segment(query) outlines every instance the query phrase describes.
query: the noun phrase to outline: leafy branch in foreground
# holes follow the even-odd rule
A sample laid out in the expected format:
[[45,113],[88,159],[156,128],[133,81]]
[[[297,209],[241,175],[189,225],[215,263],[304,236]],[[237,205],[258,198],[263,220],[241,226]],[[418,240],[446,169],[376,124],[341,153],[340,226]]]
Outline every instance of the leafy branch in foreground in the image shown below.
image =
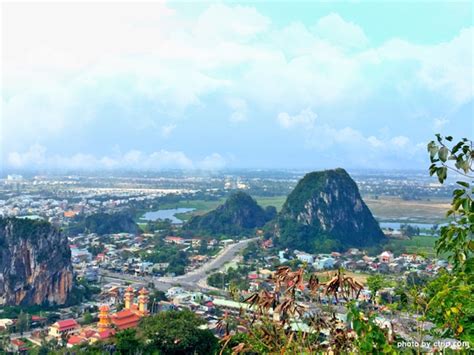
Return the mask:
[[473,261],[474,243],[473,239],[474,229],[474,204],[473,200],[474,188],[473,184],[474,176],[474,172],[472,164],[474,157],[473,142],[465,138],[450,147],[453,138],[451,136],[443,137],[437,134],[437,142],[431,141],[428,145],[428,151],[430,155],[431,164],[429,170],[431,175],[436,174],[441,185],[446,181],[448,168],[463,177],[463,180],[455,182],[458,186],[453,192],[453,196],[451,207],[447,213],[447,217],[453,218],[448,225],[441,227],[440,233],[440,237],[437,243],[437,252],[440,254],[445,253],[449,253],[449,259],[453,264],[455,270],[468,273],[472,273],[473,269]]
[[474,243],[473,239],[474,231],[474,172],[472,164],[474,159],[473,141],[465,138],[453,145],[453,136],[443,137],[437,133],[435,141],[431,141],[427,147],[430,156],[431,164],[429,170],[431,176],[436,175],[442,185],[448,177],[448,170],[454,172],[461,177],[453,194],[451,207],[447,212],[447,217],[451,218],[450,223],[440,228],[440,236],[436,244],[438,254],[448,254],[448,259],[453,265],[453,273],[442,273],[428,285],[425,291],[429,298],[428,309],[428,316],[435,321],[442,336],[453,336],[474,343],[474,303],[472,295],[474,291],[474,279],[473,275],[474,267]]

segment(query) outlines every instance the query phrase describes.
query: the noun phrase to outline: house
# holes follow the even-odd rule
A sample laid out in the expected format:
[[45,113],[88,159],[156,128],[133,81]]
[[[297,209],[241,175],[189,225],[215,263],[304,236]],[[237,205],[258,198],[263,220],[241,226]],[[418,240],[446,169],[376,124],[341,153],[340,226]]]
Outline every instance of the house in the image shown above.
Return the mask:
[[232,239],[223,239],[225,240],[221,240],[220,243],[221,245],[225,247],[234,243],[234,240]]
[[332,269],[334,267],[335,261],[336,260],[331,257],[324,257],[326,258],[322,258],[314,262],[313,266],[318,270],[328,269]]
[[11,339],[10,346],[11,350],[16,353],[25,352],[25,353],[29,350],[26,344],[26,343],[19,339],[13,339],[12,341]]
[[355,248],[351,248],[347,250],[346,254],[351,255],[358,255],[362,254],[362,253],[359,249]]
[[284,256],[286,255],[286,251],[282,250],[278,252],[279,260],[280,263],[284,263],[288,261],[288,259]]
[[166,292],[166,297],[169,299],[171,299],[175,296],[186,292],[185,291],[182,287],[170,287]]
[[74,346],[87,342],[87,339],[79,335],[74,335],[70,336],[67,342],[67,346],[68,348],[72,348]]
[[311,264],[314,262],[314,258],[313,255],[303,252],[295,252],[296,258],[301,261],[306,263]]
[[262,245],[264,249],[269,249],[273,247],[273,243],[272,239],[267,239],[262,242]]
[[209,241],[208,244],[210,246],[216,246],[218,243],[219,242],[215,239],[213,239]]
[[175,236],[168,236],[166,237],[165,238],[165,242],[172,244],[175,243],[173,244],[183,245],[185,243],[185,239],[181,237]]
[[381,263],[391,263],[393,259],[393,253],[392,253],[389,251],[385,251],[381,253],[378,258]]
[[56,338],[60,338],[64,336],[68,336],[75,335],[79,331],[80,327],[76,320],[72,319],[68,319],[64,320],[61,320],[56,322],[49,327],[49,335]]

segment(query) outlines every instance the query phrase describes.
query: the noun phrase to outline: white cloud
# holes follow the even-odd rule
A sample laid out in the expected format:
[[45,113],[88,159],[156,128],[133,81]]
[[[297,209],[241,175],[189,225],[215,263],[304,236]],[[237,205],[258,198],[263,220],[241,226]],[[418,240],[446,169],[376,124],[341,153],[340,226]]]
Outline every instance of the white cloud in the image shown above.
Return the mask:
[[314,27],[314,31],[318,37],[319,37],[344,48],[362,48],[367,46],[369,42],[362,28],[354,23],[346,21],[338,13],[332,13],[319,19],[317,23]]
[[310,109],[308,108],[303,110],[298,114],[292,116],[286,112],[282,112],[277,115],[277,120],[281,127],[288,129],[296,127],[301,127],[305,129],[313,129],[317,115]]
[[107,156],[97,157],[93,155],[80,153],[70,156],[66,156],[54,154],[47,154],[47,150],[44,146],[38,145],[32,145],[29,149],[23,152],[9,152],[7,159],[7,165],[12,168],[23,169],[45,169],[58,170],[77,169],[81,170],[114,169],[151,170],[152,171],[177,168],[182,169],[192,169],[215,170],[221,169],[226,166],[226,161],[221,155],[214,153],[195,162],[184,153],[179,151],[172,151],[162,150],[146,154],[138,150],[131,150],[122,155]]
[[228,105],[229,107],[232,111],[230,115],[229,120],[234,123],[242,122],[247,120],[248,107],[246,101],[242,99],[238,98],[228,99]]
[[[177,125],[171,120],[179,118],[181,127],[187,119],[203,119],[192,115],[195,111],[223,107],[222,117],[235,123],[245,121],[256,110],[271,117],[278,113],[278,123],[284,128],[304,127],[314,134],[316,127],[330,136],[329,142],[337,141],[336,133],[373,149],[390,146],[408,149],[409,144],[395,137],[384,139],[365,131],[325,126],[310,109],[296,113],[303,107],[313,108],[320,115],[342,107],[355,115],[367,102],[384,100],[387,92],[398,91],[401,97],[422,98],[412,110],[427,108],[435,98],[439,112],[430,113],[429,117],[443,116],[472,100],[474,79],[472,65],[473,27],[464,29],[455,37],[443,43],[422,45],[396,38],[371,48],[369,39],[361,27],[333,13],[316,20],[313,28],[297,21],[282,27],[251,6],[211,5],[194,17],[180,14],[163,3],[152,2],[144,4],[121,3],[41,4],[9,3],[4,5],[2,68],[4,74],[2,94],[2,143],[5,157],[12,151],[12,161],[21,161],[25,156],[13,152],[28,151],[32,141],[47,145],[77,132],[82,128],[93,131],[105,119],[100,108],[112,106],[114,112],[128,113],[130,129],[155,129],[164,137],[170,136]],[[85,165],[95,165],[98,158],[79,154],[66,159]],[[111,156],[100,162],[110,167],[119,163]],[[339,117],[335,116],[334,126],[344,127]],[[307,145],[315,144],[313,139],[306,139]],[[156,158],[166,162],[164,153]]]
[[204,170],[218,170],[224,168],[226,165],[226,161],[221,155],[217,153],[214,153],[210,155],[205,157],[202,161],[198,162],[197,167]]
[[175,124],[168,124],[161,127],[161,133],[162,137],[167,138],[169,137],[176,128],[178,126]]
[[444,118],[438,118],[433,121],[434,130],[437,132],[441,129],[446,125],[449,124],[449,120]]

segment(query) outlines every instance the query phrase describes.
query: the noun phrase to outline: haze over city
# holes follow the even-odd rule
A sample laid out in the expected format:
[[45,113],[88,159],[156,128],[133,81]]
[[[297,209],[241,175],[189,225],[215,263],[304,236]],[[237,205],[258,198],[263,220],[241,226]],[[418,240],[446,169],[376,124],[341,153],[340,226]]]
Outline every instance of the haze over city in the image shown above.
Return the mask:
[[378,4],[363,2],[359,3],[246,3],[241,6],[225,2],[213,3],[56,3],[42,4],[8,3],[2,6],[2,82],[1,169],[5,171],[75,169],[130,169],[134,170],[256,168],[327,168],[341,166],[346,168],[425,169],[427,165],[426,144],[438,132],[460,137],[473,132],[472,8],[470,3],[392,2]]

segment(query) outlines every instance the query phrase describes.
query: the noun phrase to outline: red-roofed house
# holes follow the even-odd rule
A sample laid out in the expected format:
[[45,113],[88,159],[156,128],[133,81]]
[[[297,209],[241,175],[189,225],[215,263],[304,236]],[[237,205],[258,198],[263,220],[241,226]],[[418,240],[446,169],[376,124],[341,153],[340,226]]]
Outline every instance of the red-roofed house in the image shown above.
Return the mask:
[[111,320],[112,322],[118,330],[122,330],[130,328],[134,328],[138,325],[140,318],[140,316],[135,313],[131,310],[129,309],[125,309],[123,310],[118,312],[112,315]]
[[180,244],[184,244],[184,240],[185,241],[183,238],[174,236],[169,236],[165,237],[165,242],[170,243]]
[[69,319],[65,320],[61,320],[56,322],[49,327],[49,335],[57,338],[61,338],[64,335],[70,336],[75,334],[79,331],[80,327],[76,320],[72,319]]
[[67,345],[68,348],[72,348],[73,346],[78,345],[87,341],[87,339],[81,336],[75,335],[71,335],[68,340]]
[[27,346],[26,347],[26,343],[19,339],[12,339],[10,343],[11,350],[14,352],[25,352],[29,350]]

